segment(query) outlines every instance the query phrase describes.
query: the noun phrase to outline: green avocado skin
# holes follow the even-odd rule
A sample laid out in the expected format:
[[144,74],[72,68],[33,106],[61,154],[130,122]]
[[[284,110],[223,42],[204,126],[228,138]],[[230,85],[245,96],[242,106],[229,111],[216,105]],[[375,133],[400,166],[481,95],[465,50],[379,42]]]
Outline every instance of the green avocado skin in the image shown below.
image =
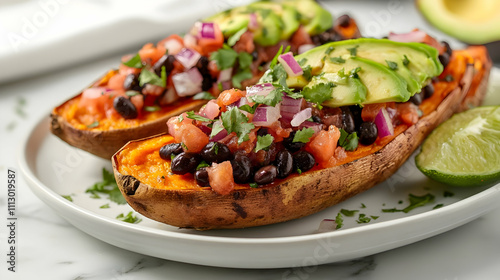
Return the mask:
[[247,29],[250,22],[250,15],[253,13],[258,23],[258,28],[252,31],[254,36],[254,41],[261,46],[270,46],[275,45],[281,40],[288,40],[302,24],[306,31],[311,35],[319,34],[329,29],[333,26],[333,19],[331,14],[314,1],[310,0],[287,0],[283,1],[258,1],[245,6],[234,8],[217,14],[203,20],[205,22],[216,22],[226,38],[230,37],[246,27]]
[[[405,102],[424,87],[432,77],[438,76],[443,71],[443,67],[438,58],[439,53],[435,48],[419,43],[406,43],[396,42],[385,39],[361,38],[357,39],[334,42],[317,47],[295,57],[297,61],[301,61],[303,67],[310,67],[313,78],[309,81],[300,76],[287,78],[287,86],[300,89],[314,86],[321,82],[335,84],[332,88],[332,98],[322,105],[333,107],[338,107],[356,104],[361,105],[388,102]],[[340,73],[347,73],[356,68],[360,69],[356,75],[346,77]],[[268,71],[260,81],[269,81]]]

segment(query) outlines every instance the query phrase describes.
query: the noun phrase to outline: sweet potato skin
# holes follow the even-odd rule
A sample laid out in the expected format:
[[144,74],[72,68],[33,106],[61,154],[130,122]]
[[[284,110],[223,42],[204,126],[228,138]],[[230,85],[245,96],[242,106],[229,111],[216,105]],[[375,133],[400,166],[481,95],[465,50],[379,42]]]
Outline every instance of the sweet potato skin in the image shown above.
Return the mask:
[[[67,103],[80,97],[80,93],[53,109],[50,115],[50,129],[52,133],[70,145],[86,151],[99,157],[109,160],[113,155],[116,152],[128,142],[132,140],[139,139],[164,132],[168,132],[166,124],[169,118],[180,114],[185,111],[196,110],[205,104],[208,100],[189,100],[189,102],[183,102],[179,105],[174,106],[159,118],[140,124],[140,125],[122,129],[99,130],[85,129],[80,129],[74,126],[58,113],[58,108],[63,107]],[[94,85],[99,83],[107,78],[105,74]]]
[[128,203],[139,213],[156,221],[184,228],[194,228],[199,230],[241,228],[272,224],[299,218],[312,214],[338,203],[366,190],[390,177],[411,155],[434,128],[456,112],[464,110],[473,105],[479,105],[485,94],[491,63],[486,57],[482,66],[484,71],[479,83],[472,88],[476,94],[467,94],[475,75],[473,65],[468,66],[461,80],[460,86],[454,89],[440,104],[437,109],[419,120],[416,124],[408,128],[380,150],[370,155],[336,167],[310,171],[290,177],[278,183],[260,188],[252,188],[233,191],[230,195],[222,196],[209,189],[195,190],[172,190],[155,188],[139,181],[132,176],[121,174],[118,170],[117,152],[112,159],[113,168],[118,185]]

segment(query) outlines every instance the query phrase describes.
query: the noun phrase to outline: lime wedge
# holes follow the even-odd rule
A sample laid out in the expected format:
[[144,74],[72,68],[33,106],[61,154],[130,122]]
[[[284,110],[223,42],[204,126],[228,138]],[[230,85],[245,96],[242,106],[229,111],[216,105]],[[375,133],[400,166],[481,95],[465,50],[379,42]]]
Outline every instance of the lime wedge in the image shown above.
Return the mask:
[[500,106],[487,106],[475,108],[455,115],[435,129],[424,142],[420,152],[415,159],[416,165],[426,176],[443,183],[456,186],[477,186],[490,184],[500,179]]

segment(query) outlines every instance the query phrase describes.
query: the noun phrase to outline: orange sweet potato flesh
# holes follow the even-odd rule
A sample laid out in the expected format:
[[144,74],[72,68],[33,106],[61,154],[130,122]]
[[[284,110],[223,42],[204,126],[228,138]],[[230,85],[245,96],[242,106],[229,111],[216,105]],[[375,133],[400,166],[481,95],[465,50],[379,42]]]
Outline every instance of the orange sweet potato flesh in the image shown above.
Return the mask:
[[491,62],[484,47],[474,47],[454,52],[451,61],[442,76],[451,75],[455,78],[451,82],[439,81],[434,83],[435,91],[434,95],[423,102],[420,107],[424,114],[413,126],[400,125],[395,128],[395,134],[378,140],[370,146],[360,146],[356,151],[348,152],[345,158],[330,163],[330,167],[317,166],[310,170],[299,175],[295,174],[259,188],[252,188],[248,185],[236,185],[235,190],[228,195],[220,195],[209,188],[198,187],[192,175],[174,175],[169,172],[170,161],[161,160],[158,151],[161,146],[173,141],[172,137],[164,135],[130,142],[114,155],[112,159],[114,172],[120,189],[129,204],[137,211],[143,215],[157,221],[179,227],[200,229],[243,228],[277,223],[310,215],[340,202],[368,189],[392,175],[410,156],[432,130],[439,124],[455,113],[480,104],[486,92]]

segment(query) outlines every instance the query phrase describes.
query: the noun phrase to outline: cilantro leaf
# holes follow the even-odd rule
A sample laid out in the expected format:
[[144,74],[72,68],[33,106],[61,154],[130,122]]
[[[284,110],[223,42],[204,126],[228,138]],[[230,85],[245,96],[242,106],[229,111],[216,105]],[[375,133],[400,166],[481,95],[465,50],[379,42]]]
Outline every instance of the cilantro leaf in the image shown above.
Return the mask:
[[227,43],[229,46],[233,46],[239,41],[241,36],[247,31],[247,27],[245,27],[241,29],[227,39]]
[[72,195],[61,195],[61,196],[71,202],[73,202],[73,200],[71,196]]
[[334,63],[341,64],[346,62],[345,59],[344,59],[340,56],[338,57],[330,57],[330,61]]
[[144,110],[149,112],[153,112],[161,110],[162,109],[158,106],[156,105],[154,106],[146,106],[145,105]]
[[318,84],[317,84],[312,87],[306,87],[302,90],[302,94],[307,101],[320,105],[325,101],[331,99],[332,99],[332,88],[336,85],[332,83],[320,83]]
[[125,64],[123,65],[133,68],[142,68],[143,66],[141,59],[138,53],[136,55],[127,61],[122,63]]
[[385,60],[388,66],[391,70],[397,70],[398,68],[398,64],[396,62]]
[[230,49],[222,48],[215,52],[212,52],[211,57],[210,55],[210,60],[214,60],[219,70],[222,70],[227,69],[233,67],[235,63],[238,56],[238,53],[232,49]]
[[314,134],[314,130],[311,128],[304,128],[300,130],[297,130],[292,141],[293,142],[298,142],[307,143],[313,135]]
[[303,71],[303,72],[302,76],[308,81],[310,81],[312,77],[312,69],[311,65],[309,65],[302,67]]
[[246,112],[253,114],[255,113],[255,111],[259,104],[257,103],[256,103],[252,106],[251,106],[247,104],[240,106],[239,109]]
[[332,52],[335,48],[331,46],[330,46],[325,50],[325,54],[328,55]]
[[87,124],[87,128],[94,128],[98,126],[99,125],[99,121],[94,121],[94,122],[88,125]]
[[261,136],[257,136],[257,141],[255,149],[255,152],[257,152],[260,150],[267,150],[267,149],[273,142],[274,138],[272,135],[268,134],[267,135]]
[[339,212],[336,217],[335,220],[336,225],[337,223],[336,229],[340,229],[343,225],[343,219],[341,213]]
[[[206,162],[207,161],[202,160],[198,165],[196,168],[196,170],[200,170],[202,168],[208,167],[211,165]],[[216,145],[215,147],[217,147]]]
[[341,136],[340,137],[338,141],[339,145],[348,151],[355,151],[358,145],[358,137],[356,132],[354,132],[350,134],[343,129],[340,129]]
[[300,92],[296,92],[290,91],[292,92],[287,92],[287,96],[291,98],[296,99],[303,98],[303,96]]
[[251,65],[253,61],[253,58],[251,54],[244,52],[242,52],[238,54],[238,58],[239,68],[243,70],[249,68]]
[[351,217],[354,216],[355,213],[360,211],[358,210],[353,210],[341,209],[340,212],[341,213],[345,216],[347,217]]
[[146,69],[142,70],[139,76],[139,84],[141,87],[143,86],[147,83],[158,86],[165,87],[166,81],[166,73],[165,75],[165,79],[163,79],[163,77],[164,67],[162,67],[162,76],[161,78],[153,72]]
[[418,207],[424,206],[426,204],[433,202],[435,197],[431,194],[429,193],[427,194],[422,196],[418,196],[411,194],[409,194],[409,197],[410,205],[403,209],[402,211],[405,213],[407,213],[412,210]]
[[247,98],[256,103],[260,104],[264,104],[270,106],[275,106],[280,102],[282,101],[283,93],[281,89],[279,88],[274,88],[269,94],[265,95],[257,95],[247,96]]
[[359,224],[364,223],[369,223],[371,220],[371,218],[366,216],[365,214],[359,214],[358,219],[356,222]]
[[403,61],[403,65],[406,66],[410,63],[410,62],[406,55],[404,55]]
[[241,88],[242,87],[241,82],[248,79],[252,78],[253,76],[250,69],[246,69],[244,70],[239,72],[234,75],[233,74],[232,80],[233,86],[237,88]]
[[195,95],[194,95],[192,99],[197,100],[211,100],[216,98],[213,95],[206,91],[201,91],[203,92],[200,92]]
[[352,48],[347,48],[347,49],[350,53],[351,56],[357,56],[357,50],[359,46],[358,44],[357,46],[356,46]]
[[128,90],[130,91],[126,91],[125,94],[130,97],[142,94],[138,91],[132,90]]
[[188,118],[199,121],[204,122],[214,122],[214,120],[204,117],[200,115],[198,115],[192,111],[188,111],[190,112],[186,112]]
[[99,193],[108,195],[110,200],[118,204],[126,204],[126,200],[123,197],[120,191],[116,182],[113,174],[104,168],[102,170],[102,176],[103,180],[94,184],[85,191],[88,193],[90,193],[92,198],[100,198]]
[[223,130],[224,130],[224,128],[221,122],[215,122],[212,128],[212,129],[211,133],[209,137],[211,138],[213,137]]
[[138,223],[142,221],[143,220],[135,216],[133,216],[133,211],[131,211],[126,215],[125,215],[122,213],[117,216],[116,219],[129,223],[137,224]]
[[222,123],[224,127],[227,131],[229,133],[235,132],[238,137],[238,145],[245,141],[250,140],[248,135],[251,130],[255,127],[253,123],[248,123],[248,119],[237,107],[233,107],[227,111],[222,113],[221,116]]

